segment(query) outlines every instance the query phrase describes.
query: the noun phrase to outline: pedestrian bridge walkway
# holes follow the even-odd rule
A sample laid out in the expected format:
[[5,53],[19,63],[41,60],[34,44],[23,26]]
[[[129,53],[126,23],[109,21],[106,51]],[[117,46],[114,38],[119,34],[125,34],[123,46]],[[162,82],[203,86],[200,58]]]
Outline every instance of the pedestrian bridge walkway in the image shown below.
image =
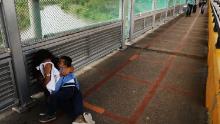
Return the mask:
[[[129,46],[126,50],[120,51],[109,56],[104,60],[93,66],[82,74],[78,76],[81,84],[81,88],[84,95],[84,105],[86,110],[92,113],[93,117],[97,124],[175,124],[206,124],[208,119],[205,104],[205,87],[207,75],[207,61],[208,29],[208,14],[201,15],[198,11],[190,17],[180,16],[148,34],[134,44]],[[33,108],[21,114],[14,113],[11,115],[0,121],[1,124],[10,124],[14,123],[19,124],[38,124],[38,113],[43,109],[40,101]],[[56,121],[51,122],[51,124],[67,124],[71,123],[71,119],[61,112],[59,113]]]

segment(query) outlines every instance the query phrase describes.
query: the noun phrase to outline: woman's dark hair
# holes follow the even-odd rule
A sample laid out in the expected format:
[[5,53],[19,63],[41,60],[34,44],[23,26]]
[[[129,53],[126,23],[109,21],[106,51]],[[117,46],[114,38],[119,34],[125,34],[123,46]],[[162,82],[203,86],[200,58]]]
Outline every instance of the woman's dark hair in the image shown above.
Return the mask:
[[68,67],[71,67],[72,65],[72,59],[70,57],[66,56],[62,56],[59,58],[64,60],[64,64]]
[[39,50],[33,54],[33,64],[35,67],[40,65],[41,63],[47,59],[50,59],[54,64],[56,68],[58,64],[58,58],[55,57],[50,51],[45,49],[40,49],[42,50]]

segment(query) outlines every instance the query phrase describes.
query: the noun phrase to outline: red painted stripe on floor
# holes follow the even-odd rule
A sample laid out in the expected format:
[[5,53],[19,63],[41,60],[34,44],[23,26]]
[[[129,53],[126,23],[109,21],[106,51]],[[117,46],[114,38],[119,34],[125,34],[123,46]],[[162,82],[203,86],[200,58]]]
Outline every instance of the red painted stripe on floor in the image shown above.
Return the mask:
[[112,119],[121,123],[128,123],[129,119],[129,118],[118,115],[115,114],[108,111],[105,111],[103,114],[103,115]]
[[125,80],[133,81],[141,84],[147,84],[151,82],[148,81],[139,79],[135,77],[130,75],[126,75],[121,73],[119,73],[115,75]]
[[140,118],[144,111],[146,106],[148,105],[150,101],[153,97],[155,95],[156,91],[159,86],[161,82],[164,78],[166,75],[168,71],[171,66],[172,62],[174,58],[174,56],[170,56],[167,62],[167,63],[163,69],[163,71],[162,69],[158,77],[155,82],[154,82],[150,88],[150,90],[146,93],[144,98],[142,102],[139,105],[136,110],[132,115],[129,121],[129,124],[133,124],[137,123],[138,119]]
[[137,59],[137,54],[136,54],[131,57],[131,58],[120,65],[107,76],[103,79],[97,83],[92,87],[87,90],[84,95],[85,98],[92,94],[92,93],[96,91],[106,82],[112,78],[115,74],[121,70],[126,66],[132,61],[136,59]]
[[97,113],[102,114],[105,112],[105,109],[97,106],[89,103],[85,101],[84,102],[84,107],[93,111]]
[[104,108],[88,103],[90,102],[84,101],[84,107],[97,113],[112,119],[112,120],[120,122],[128,122],[129,118],[119,115],[116,114],[106,110]]
[[84,95],[85,99],[87,97],[97,90],[106,82],[112,78],[115,74],[121,70],[127,65],[131,62],[130,61],[126,61],[113,71],[106,77],[97,83],[92,87],[87,90]]
[[138,54],[136,54],[132,56],[128,59],[131,61],[133,61],[139,58],[140,55]]
[[[164,69],[161,71],[159,76],[155,82],[156,83],[153,83],[151,88],[150,88],[149,92],[146,93],[144,99],[133,114],[132,115],[129,121],[130,124],[134,124],[137,123],[138,120],[142,114],[143,114],[144,110],[149,103],[151,99],[152,99],[156,92],[156,91],[160,84],[163,79],[167,73],[169,69],[170,68],[172,63],[176,56],[172,55],[170,55],[167,61],[167,63]],[[179,44],[178,45],[175,50],[180,51],[183,47],[184,42],[192,29],[192,28],[194,25],[199,16],[198,14],[197,16],[194,20],[190,26],[189,30],[187,32],[181,40]]]

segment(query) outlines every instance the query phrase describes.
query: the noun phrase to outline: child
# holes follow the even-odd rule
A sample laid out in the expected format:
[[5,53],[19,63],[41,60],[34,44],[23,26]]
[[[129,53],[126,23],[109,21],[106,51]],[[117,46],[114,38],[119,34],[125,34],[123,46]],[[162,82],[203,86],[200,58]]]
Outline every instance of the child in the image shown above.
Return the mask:
[[55,114],[58,107],[62,107],[65,110],[75,119],[79,116],[83,114],[83,102],[81,93],[79,88],[79,84],[76,78],[72,72],[71,74],[71,66],[72,60],[71,58],[66,56],[61,56],[63,57],[60,57],[58,65],[60,70],[60,76],[61,76],[58,82],[56,83],[55,90],[48,98],[48,110],[47,115],[43,116],[39,121],[43,123],[45,123],[56,119],[56,115]]
[[[57,68],[57,63],[58,65],[56,58],[50,51],[43,49],[42,49],[35,53],[34,60],[35,66],[37,66],[36,69],[40,71],[41,75],[42,76],[36,76],[41,83],[44,88],[44,89],[48,90],[44,92],[46,92],[50,93],[50,94],[55,91],[56,82],[58,82],[60,78],[61,75]],[[69,73],[73,72],[74,68],[70,66],[69,68],[66,68],[65,73]],[[37,74],[37,72],[34,73]],[[41,77],[43,78],[40,78]]]

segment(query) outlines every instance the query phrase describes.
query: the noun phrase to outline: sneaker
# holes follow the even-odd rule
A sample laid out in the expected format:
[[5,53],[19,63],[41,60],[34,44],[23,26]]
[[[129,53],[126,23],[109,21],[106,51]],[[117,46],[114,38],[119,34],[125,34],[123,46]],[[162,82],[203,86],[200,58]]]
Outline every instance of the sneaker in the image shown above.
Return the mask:
[[79,115],[74,121],[74,122],[79,123],[86,123],[86,121],[84,117],[82,116],[84,115]]
[[[46,116],[48,114],[46,112],[43,112],[39,113],[39,116]],[[56,114],[56,113],[55,112],[55,114]]]
[[56,116],[54,115],[45,115],[47,116],[43,116],[40,120],[39,118],[39,122],[44,123],[46,123],[52,121],[56,119]]
[[40,115],[38,116],[45,116],[47,114],[43,112],[42,112],[38,114]]

